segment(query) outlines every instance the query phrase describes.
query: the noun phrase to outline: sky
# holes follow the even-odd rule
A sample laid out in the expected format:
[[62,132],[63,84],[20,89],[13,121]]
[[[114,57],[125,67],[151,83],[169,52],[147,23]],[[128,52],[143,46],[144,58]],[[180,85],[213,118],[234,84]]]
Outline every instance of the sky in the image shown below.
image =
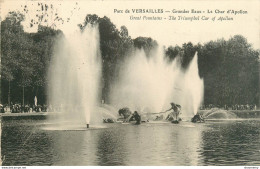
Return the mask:
[[[260,49],[260,0],[254,0],[249,1],[245,0],[201,0],[189,1],[185,0],[163,1],[148,0],[142,1],[91,1],[83,0],[75,1],[63,0],[50,1],[52,0],[38,1],[1,0],[1,18],[4,19],[9,11],[23,10],[22,6],[27,5],[28,9],[28,13],[26,15],[27,20],[24,23],[24,29],[29,32],[35,31],[35,26],[33,30],[28,27],[29,20],[34,19],[38,8],[37,3],[42,2],[48,4],[52,4],[54,8],[53,13],[48,15],[48,21],[50,26],[53,22],[54,14],[56,11],[60,17],[65,18],[65,24],[58,24],[57,27],[65,32],[74,32],[77,28],[77,24],[82,23],[87,14],[96,14],[100,17],[106,16],[110,18],[112,22],[116,25],[119,30],[122,25],[125,25],[128,29],[129,34],[133,39],[139,36],[150,37],[158,41],[161,45],[170,46],[181,45],[188,42],[197,43],[204,43],[222,38],[227,40],[231,37],[238,34],[242,35],[247,38],[248,42],[256,49]],[[133,13],[134,9],[163,10],[163,13]],[[199,21],[182,20],[178,20],[178,16],[185,17],[199,17]],[[226,13],[231,10],[240,11],[246,11],[246,14],[236,14]],[[143,20],[144,17],[162,17],[162,20]],[[227,16],[234,19],[229,21],[225,20],[224,21],[216,20],[220,17],[226,18]],[[189,13],[173,13],[173,11],[182,11],[184,10],[191,12]],[[130,20],[131,16],[136,18],[141,16],[141,20]],[[196,11],[200,11],[203,13],[191,13],[192,8]],[[208,17],[208,20],[202,20],[202,16]],[[170,17],[176,17],[176,20],[169,20]],[[123,10],[123,13],[114,12],[117,11]],[[130,13],[125,13],[126,9],[130,11]],[[69,22],[66,22],[66,18],[70,18]],[[220,11],[224,11],[224,13],[219,13]],[[212,11],[212,13],[208,13],[208,11]],[[211,20],[216,17],[214,21]]]

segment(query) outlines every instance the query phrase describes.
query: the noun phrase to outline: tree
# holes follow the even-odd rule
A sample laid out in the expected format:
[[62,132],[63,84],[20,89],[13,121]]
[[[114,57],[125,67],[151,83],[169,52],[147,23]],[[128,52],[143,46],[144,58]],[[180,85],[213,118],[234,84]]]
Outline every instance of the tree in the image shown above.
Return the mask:
[[134,44],[134,48],[135,47],[139,49],[143,49],[145,52],[147,57],[150,57],[151,56],[151,52],[152,50],[157,48],[158,47],[158,43],[156,41],[149,37],[150,38],[146,37],[138,37],[133,40]]
[[[21,35],[23,32],[23,28],[20,23],[24,20],[24,15],[18,12],[9,12],[5,20],[1,22],[1,50],[2,48],[1,55],[1,83],[4,84],[0,86],[3,88],[7,86],[8,86],[8,97],[7,95],[8,101],[9,106],[10,105],[11,89],[11,81],[13,81],[15,77],[15,73],[16,73],[20,63],[17,59],[18,54],[19,56],[20,40]],[[7,80],[8,84],[6,85],[5,81],[6,82]]]
[[227,41],[222,39],[215,41],[211,41],[202,46],[199,52],[199,67],[201,75],[204,79],[205,93],[204,99],[206,104],[212,103],[222,105],[226,104],[230,105],[237,104],[257,104],[259,99],[259,75],[259,51],[253,50],[251,46],[243,36],[237,35],[232,37]]
[[[55,38],[60,32],[47,27],[40,26],[37,33],[25,33],[21,24],[24,17],[21,13],[10,12],[8,16],[5,20],[1,22],[1,41],[2,39],[1,47],[3,50],[1,51],[2,59],[1,67],[2,81],[2,90],[3,98],[8,98],[9,105],[11,101],[10,97],[12,96],[12,102],[21,102],[22,99],[23,104],[32,98],[37,92],[38,88],[45,88],[46,83],[47,79],[46,76],[49,63],[51,56]],[[45,99],[42,95],[41,101]],[[12,94],[10,88],[13,88]],[[6,90],[3,89],[8,89],[8,93]],[[23,97],[21,99],[21,94]],[[5,102],[7,100],[2,100]],[[36,88],[36,91],[33,89]]]
[[186,43],[185,43],[182,45],[183,53],[181,56],[181,60],[182,66],[185,70],[187,68],[190,62],[194,56],[196,51],[197,51],[198,48],[195,44],[195,46],[190,42]]
[[[34,3],[34,1],[32,4],[22,5],[23,9],[22,12],[26,19],[30,21],[28,26],[27,24],[26,27],[30,27],[30,28],[41,25],[54,29],[56,29],[58,24],[64,24],[65,20],[65,19],[59,16],[57,9],[56,10],[52,4],[50,4],[39,2]],[[30,7],[27,7],[29,6],[33,7],[34,11],[34,15],[31,15]],[[71,18],[67,18],[67,23],[70,19]],[[74,9],[76,9],[75,6]],[[72,10],[71,13],[73,12]]]
[[175,59],[176,57],[181,55],[182,49],[182,48],[177,45],[175,47],[171,46],[167,48],[165,54],[166,52],[166,57],[170,58],[169,59],[169,61],[171,61]]
[[88,14],[85,18],[84,22],[82,24],[78,24],[79,28],[83,31],[85,27],[89,24],[93,25],[98,23],[100,18],[95,14],[94,15]]

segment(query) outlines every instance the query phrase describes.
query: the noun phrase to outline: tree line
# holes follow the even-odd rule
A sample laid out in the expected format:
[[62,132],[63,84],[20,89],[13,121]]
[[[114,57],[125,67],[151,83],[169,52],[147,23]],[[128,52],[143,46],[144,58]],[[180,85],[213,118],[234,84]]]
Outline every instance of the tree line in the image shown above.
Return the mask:
[[[204,104],[230,105],[235,104],[259,104],[259,50],[256,50],[248,43],[246,38],[240,35],[236,35],[227,40],[220,39],[202,44],[195,44],[188,42],[180,46],[174,46],[164,47],[166,57],[170,63],[179,55],[182,69],[185,71],[196,51],[198,52],[198,58],[199,74],[204,80],[205,91],[204,98]],[[10,103],[33,104],[34,95],[38,97],[39,104],[46,104],[48,82],[47,75],[48,69],[53,52],[55,41],[58,36],[63,36],[63,32],[50,26],[44,26],[38,24],[38,31],[34,33],[25,32],[21,23],[25,18],[24,14],[17,12],[10,12],[8,16],[1,23],[1,104]],[[118,77],[117,65],[124,61],[135,48],[143,48],[148,58],[152,49],[157,47],[158,43],[153,39],[149,37],[141,37],[133,38],[129,35],[127,27],[122,26],[118,29],[107,16],[101,17],[95,15],[87,15],[83,23],[79,24],[79,28],[83,31],[87,24],[99,24],[100,42],[100,47],[102,58],[102,99],[109,104],[109,90],[111,85]]]

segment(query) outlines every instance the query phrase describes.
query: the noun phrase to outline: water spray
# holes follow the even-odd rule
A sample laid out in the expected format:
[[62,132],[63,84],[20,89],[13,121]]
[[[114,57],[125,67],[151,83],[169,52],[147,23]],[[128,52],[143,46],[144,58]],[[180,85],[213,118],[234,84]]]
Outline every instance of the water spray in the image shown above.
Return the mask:
[[119,107],[128,107],[131,109],[146,109],[146,112],[160,112],[163,110],[168,109],[169,103],[174,102],[179,103],[182,107],[182,112],[184,116],[194,116],[197,112],[199,106],[203,100],[203,79],[200,78],[198,68],[198,59],[197,52],[189,64],[188,68],[184,70],[181,66],[178,58],[169,63],[165,58],[165,54],[161,47],[158,47],[149,58],[143,50],[136,50],[121,66],[118,80],[114,85],[111,91],[110,98],[111,103]]
[[[52,105],[65,105],[60,116],[56,119],[63,123],[65,119],[70,119],[71,122],[76,122],[88,127],[89,129],[89,121],[98,118],[100,119],[95,111],[98,100],[101,75],[102,71],[101,58],[99,46],[99,30],[97,26],[87,26],[82,32],[80,31],[69,32],[57,40],[54,53],[50,67],[48,77],[50,83],[48,91],[49,91],[48,97],[49,101]],[[93,115],[89,114],[93,113]]]

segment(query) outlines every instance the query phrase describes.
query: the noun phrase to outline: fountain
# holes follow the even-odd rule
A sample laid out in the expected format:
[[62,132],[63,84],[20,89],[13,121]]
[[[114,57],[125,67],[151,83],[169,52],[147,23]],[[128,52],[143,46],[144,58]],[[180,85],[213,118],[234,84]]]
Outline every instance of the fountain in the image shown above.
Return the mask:
[[114,84],[111,89],[110,99],[113,105],[118,108],[129,107],[132,111],[136,110],[143,115],[151,113],[158,113],[169,109],[171,101],[172,102],[182,105],[182,116],[191,117],[196,113],[203,99],[203,80],[199,78],[197,59],[197,55],[196,53],[187,70],[183,70],[180,65],[179,56],[173,62],[169,62],[164,55],[162,48],[158,47],[157,49],[153,49],[154,51],[152,56],[147,57],[144,51],[137,49],[132,56],[127,59],[119,68],[120,72],[119,78]]
[[98,105],[100,87],[101,69],[101,59],[99,45],[99,35],[98,26],[89,25],[82,31],[78,31],[71,34],[62,35],[57,42],[54,54],[52,58],[48,76],[50,83],[48,90],[48,95],[49,103],[53,108],[57,112],[55,116],[55,121],[60,123],[63,125],[67,123],[85,124],[88,127],[95,119],[99,119],[99,114],[94,111]]
[[234,113],[230,111],[216,108],[212,109],[208,111],[203,114],[204,118],[208,120],[221,120],[219,119],[223,120],[238,119],[237,115]]
[[[50,103],[57,112],[54,119],[60,123],[65,124],[83,124],[88,128],[90,123],[100,123],[104,119],[110,117],[116,120],[117,112],[111,106],[105,105],[100,106],[98,102],[101,89],[100,81],[101,75],[101,59],[99,47],[99,35],[97,26],[87,26],[84,30],[61,36],[56,46],[54,54],[52,58],[49,74],[50,81],[48,98]],[[169,109],[171,101],[182,106],[182,116],[186,117],[190,117],[197,113],[197,110],[203,99],[203,80],[201,80],[198,73],[197,55],[196,53],[187,70],[183,70],[180,65],[180,61],[179,57],[171,62],[165,57],[163,47],[158,47],[151,52],[152,56],[147,57],[143,50],[136,50],[132,56],[127,58],[124,63],[119,65],[119,78],[112,86],[110,96],[110,103],[117,109],[127,106],[133,111],[137,110],[140,114],[158,113]]]
[[185,78],[185,82],[183,88],[185,89],[183,89],[185,93],[183,101],[184,108],[186,108],[186,111],[189,112],[193,112],[192,116],[193,115],[197,114],[197,111],[203,100],[204,90],[204,85],[203,80],[199,77],[198,64],[198,59],[197,52],[196,52],[194,57],[191,62],[185,74],[184,73]]

